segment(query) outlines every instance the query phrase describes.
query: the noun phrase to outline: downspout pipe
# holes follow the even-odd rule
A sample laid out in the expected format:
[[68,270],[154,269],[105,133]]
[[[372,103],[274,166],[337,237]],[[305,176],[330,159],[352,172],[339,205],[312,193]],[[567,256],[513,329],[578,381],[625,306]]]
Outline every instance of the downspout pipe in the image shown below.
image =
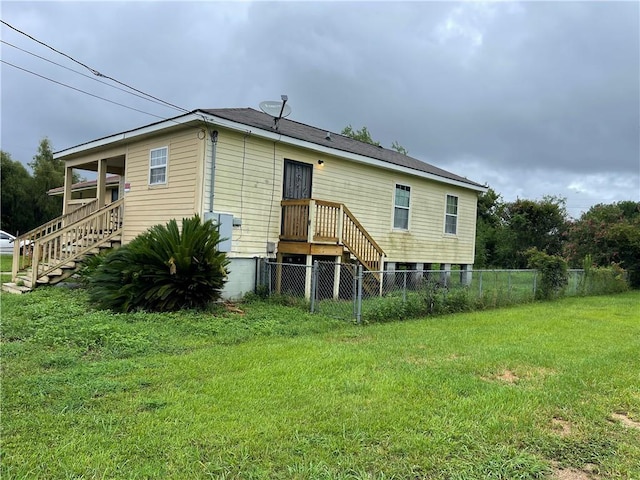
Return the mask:
[[209,212],[214,212],[214,187],[215,183],[216,163],[216,154],[218,138],[218,130],[211,130],[209,132],[212,145],[211,154],[211,162],[210,185],[210,193]]

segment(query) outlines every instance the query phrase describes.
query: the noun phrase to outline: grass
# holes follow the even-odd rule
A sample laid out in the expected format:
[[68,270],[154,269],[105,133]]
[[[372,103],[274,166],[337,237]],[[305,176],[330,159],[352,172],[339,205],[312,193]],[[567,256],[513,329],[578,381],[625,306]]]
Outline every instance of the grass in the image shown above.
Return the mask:
[[553,465],[589,470],[598,478],[640,478],[640,431],[612,419],[616,412],[640,422],[640,291],[607,297],[570,298],[503,309],[360,327],[288,307],[258,303],[244,306],[245,314],[227,312],[117,315],[86,310],[84,293],[54,287],[17,297],[2,296],[2,458],[0,474],[4,478],[116,478],[473,479],[552,478]]
[[0,272],[11,272],[12,268],[12,260],[13,256],[4,254],[0,256]]

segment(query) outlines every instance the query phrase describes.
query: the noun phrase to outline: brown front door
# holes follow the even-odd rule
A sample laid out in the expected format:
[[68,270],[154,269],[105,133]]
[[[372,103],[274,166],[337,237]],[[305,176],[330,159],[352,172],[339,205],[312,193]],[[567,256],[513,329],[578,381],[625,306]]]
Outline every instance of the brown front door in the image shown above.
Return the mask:
[[284,166],[283,193],[283,200],[294,200],[294,202],[287,202],[282,208],[281,238],[291,241],[307,241],[308,235],[309,209],[309,201],[301,201],[295,202],[295,200],[303,200],[311,198],[311,192],[313,165],[285,159]]
[[312,177],[313,165],[289,160],[285,160],[284,167],[284,178],[283,199],[304,199],[311,198]]

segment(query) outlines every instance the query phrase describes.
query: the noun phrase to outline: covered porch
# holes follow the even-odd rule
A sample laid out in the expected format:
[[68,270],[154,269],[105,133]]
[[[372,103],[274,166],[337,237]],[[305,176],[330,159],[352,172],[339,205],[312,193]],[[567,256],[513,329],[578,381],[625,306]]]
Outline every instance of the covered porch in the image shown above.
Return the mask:
[[[120,245],[124,221],[124,200],[122,196],[124,192],[125,152],[118,152],[114,154],[67,159],[65,163],[65,180],[64,185],[57,194],[63,194],[63,210],[62,215],[20,236],[15,240],[12,265],[12,284],[19,288],[20,292],[30,290],[40,284],[52,284],[67,278],[77,267],[77,263],[86,256],[97,253],[102,249]],[[95,172],[96,181],[82,182],[84,186],[82,195],[77,195],[79,188],[74,192],[74,176],[78,171]],[[111,185],[115,195],[108,195],[107,175],[118,175],[117,185]]]
[[[95,201],[96,208],[101,208],[123,197],[125,189],[125,170],[126,154],[122,153],[99,158],[79,158],[65,161],[65,180],[62,188],[63,204],[63,215],[70,213],[77,209]],[[90,177],[95,177],[95,180],[74,184],[74,178],[76,174],[81,174],[88,172]]]

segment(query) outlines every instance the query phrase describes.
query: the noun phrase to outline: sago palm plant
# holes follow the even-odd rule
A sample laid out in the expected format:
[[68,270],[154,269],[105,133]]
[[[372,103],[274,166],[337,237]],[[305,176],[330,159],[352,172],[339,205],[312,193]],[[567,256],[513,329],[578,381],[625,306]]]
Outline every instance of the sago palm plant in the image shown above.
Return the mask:
[[156,225],[126,245],[110,253],[89,279],[90,298],[98,307],[124,312],[138,309],[152,311],[171,311],[187,308],[200,308],[219,298],[226,279],[228,260],[225,254],[218,250],[218,245],[221,240],[217,229],[211,221],[203,222],[198,215],[182,220],[182,228],[178,227],[176,220],[171,220],[165,225]]

